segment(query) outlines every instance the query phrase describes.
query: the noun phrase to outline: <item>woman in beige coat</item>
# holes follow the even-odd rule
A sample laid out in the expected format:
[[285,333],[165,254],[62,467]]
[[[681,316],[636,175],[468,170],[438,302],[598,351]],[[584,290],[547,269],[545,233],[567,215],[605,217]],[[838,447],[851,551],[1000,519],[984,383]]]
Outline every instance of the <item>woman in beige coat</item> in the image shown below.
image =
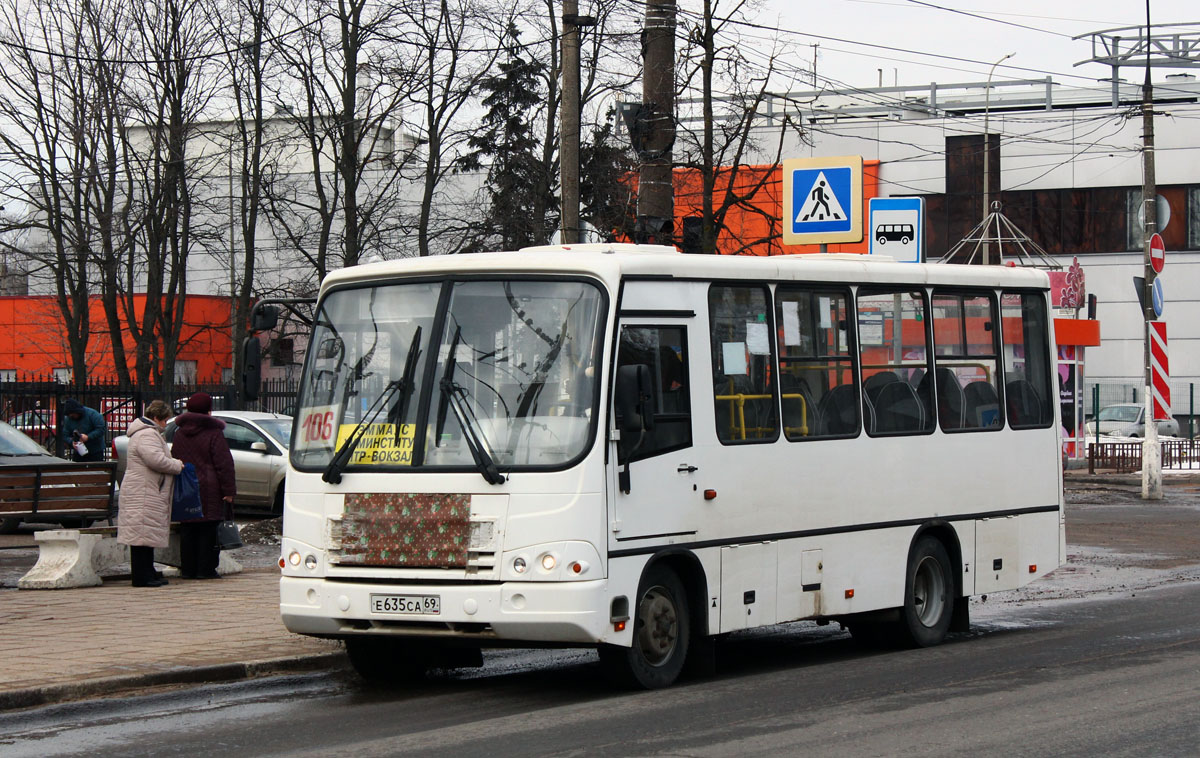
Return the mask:
[[171,414],[169,406],[160,399],[148,404],[143,415],[129,425],[126,469],[121,485],[118,525],[118,543],[130,545],[130,558],[133,587],[154,587],[168,584],[155,570],[153,564],[154,547],[167,547],[175,475],[182,471],[183,463],[171,456],[163,436],[163,431]]

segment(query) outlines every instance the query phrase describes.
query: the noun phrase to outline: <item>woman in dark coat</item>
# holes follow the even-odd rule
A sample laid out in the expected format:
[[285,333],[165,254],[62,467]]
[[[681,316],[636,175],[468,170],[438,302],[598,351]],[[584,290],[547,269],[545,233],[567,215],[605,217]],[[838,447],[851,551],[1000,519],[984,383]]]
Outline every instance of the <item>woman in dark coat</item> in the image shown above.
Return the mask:
[[205,393],[196,393],[187,400],[186,412],[175,418],[176,429],[172,444],[172,456],[186,463],[192,463],[196,469],[204,515],[202,519],[181,523],[181,576],[185,578],[215,579],[220,577],[216,570],[219,556],[216,544],[216,531],[218,522],[232,517],[232,503],[236,490],[233,459],[222,432],[225,426],[225,422],[210,415],[212,404],[211,397]]

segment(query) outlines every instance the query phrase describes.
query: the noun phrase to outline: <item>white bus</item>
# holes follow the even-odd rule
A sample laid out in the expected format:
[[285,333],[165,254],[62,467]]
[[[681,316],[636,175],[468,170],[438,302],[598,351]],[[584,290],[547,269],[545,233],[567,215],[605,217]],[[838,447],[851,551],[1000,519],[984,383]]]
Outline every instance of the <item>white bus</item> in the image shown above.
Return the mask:
[[932,645],[968,625],[967,597],[1021,587],[1065,560],[1055,356],[1045,272],[1001,267],[901,264],[856,256],[688,257],[669,247],[578,245],[503,253],[422,258],[359,266],[329,275],[321,289],[292,438],[282,545],[281,612],[290,631],[345,641],[353,666],[367,678],[393,680],[435,666],[479,662],[479,647],[512,645],[597,646],[606,669],[635,686],[662,687],[674,681],[688,658],[703,660],[718,634],[801,619],[836,620],[864,641]]

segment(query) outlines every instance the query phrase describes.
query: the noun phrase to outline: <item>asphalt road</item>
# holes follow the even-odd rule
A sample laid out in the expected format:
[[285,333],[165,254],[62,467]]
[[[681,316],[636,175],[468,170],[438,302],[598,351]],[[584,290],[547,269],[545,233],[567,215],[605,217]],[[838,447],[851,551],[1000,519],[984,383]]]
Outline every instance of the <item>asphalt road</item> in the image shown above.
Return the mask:
[[[657,755],[687,756],[865,755],[1200,755],[1200,565],[1191,560],[1200,549],[1200,508],[1190,497],[1146,505],[1116,493],[1068,508],[1070,565],[1018,593],[1003,593],[972,605],[972,630],[935,649],[863,652],[836,625],[790,624],[730,638],[720,646],[717,675],[654,693],[622,692],[604,683],[591,651],[502,651],[489,654],[483,670],[442,672],[415,688],[398,692],[369,690],[347,673],[282,678],[0,714],[0,751],[6,758],[29,755],[389,756],[398,755],[576,756]],[[1132,524],[1146,539],[1128,537]]]

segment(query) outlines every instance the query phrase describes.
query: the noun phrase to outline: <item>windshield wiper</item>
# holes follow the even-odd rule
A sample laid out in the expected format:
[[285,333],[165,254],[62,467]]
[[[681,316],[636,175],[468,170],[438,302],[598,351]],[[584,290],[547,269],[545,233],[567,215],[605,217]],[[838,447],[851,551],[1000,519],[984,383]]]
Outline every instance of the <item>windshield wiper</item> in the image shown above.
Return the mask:
[[323,480],[332,484],[340,483],[342,474],[359,442],[371,424],[395,394],[400,393],[396,423],[396,441],[398,445],[400,434],[400,426],[403,420],[414,385],[415,368],[420,351],[421,325],[415,328],[402,376],[398,379],[390,381],[353,430],[336,452],[322,475]]
[[490,446],[478,426],[478,421],[465,398],[465,389],[453,381],[453,377],[456,365],[456,352],[461,336],[461,327],[457,327],[451,344],[446,365],[440,384],[442,402],[439,408],[438,428],[443,424],[446,404],[452,409],[463,433],[464,440],[479,472],[487,482],[494,485],[503,483],[507,480],[497,469],[494,459],[486,449]]

